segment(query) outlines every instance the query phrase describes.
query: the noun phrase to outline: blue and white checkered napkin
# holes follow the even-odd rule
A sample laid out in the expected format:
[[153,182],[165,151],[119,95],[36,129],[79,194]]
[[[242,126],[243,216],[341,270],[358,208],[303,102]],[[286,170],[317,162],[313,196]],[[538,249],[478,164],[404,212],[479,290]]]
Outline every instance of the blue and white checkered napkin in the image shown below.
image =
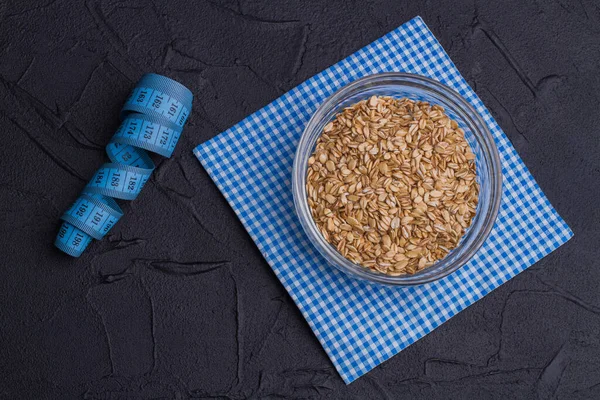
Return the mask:
[[[500,128],[421,19],[417,17],[305,82],[228,130],[196,148],[195,153],[236,213],[268,262],[301,311],[346,383],[351,382],[430,332],[453,316],[563,244],[573,233],[553,208]],[[291,186],[291,171],[296,147],[305,125],[320,103],[341,87],[362,76],[387,71],[401,71],[428,76],[452,87],[471,103],[483,117],[493,134],[502,160],[504,181],[503,199],[497,222],[489,238],[471,262],[456,272],[439,281],[418,287],[398,288],[369,284],[349,278],[328,265],[307,239],[295,214]]]

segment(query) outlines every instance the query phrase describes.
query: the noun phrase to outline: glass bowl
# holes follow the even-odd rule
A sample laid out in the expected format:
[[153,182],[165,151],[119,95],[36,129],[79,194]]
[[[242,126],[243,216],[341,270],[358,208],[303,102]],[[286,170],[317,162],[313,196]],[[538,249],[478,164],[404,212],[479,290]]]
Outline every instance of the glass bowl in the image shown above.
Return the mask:
[[[333,266],[352,277],[383,284],[407,286],[428,283],[447,276],[467,263],[475,254],[490,234],[496,219],[501,199],[502,187],[502,179],[500,159],[492,136],[485,122],[470,104],[452,89],[429,78],[412,74],[391,72],[366,76],[351,83],[340,89],[321,104],[309,121],[299,142],[293,165],[292,187],[295,208],[301,224],[310,241],[328,262]],[[415,100],[425,101],[444,107],[448,116],[456,121],[465,132],[465,136],[475,156],[477,179],[480,186],[479,199],[475,215],[470,226],[456,248],[443,258],[431,266],[411,275],[391,276],[358,265],[345,258],[330,244],[321,235],[311,215],[307,199],[306,182],[308,160],[325,125],[334,119],[336,115],[345,108],[362,100],[369,99],[372,95],[389,96],[400,98],[405,97]]]

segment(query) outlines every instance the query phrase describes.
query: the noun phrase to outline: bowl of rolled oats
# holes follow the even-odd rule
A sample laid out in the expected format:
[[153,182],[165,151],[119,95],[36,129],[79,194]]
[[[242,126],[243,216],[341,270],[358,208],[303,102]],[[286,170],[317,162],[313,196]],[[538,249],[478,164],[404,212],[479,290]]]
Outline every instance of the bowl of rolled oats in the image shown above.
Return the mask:
[[493,227],[499,210],[502,190],[502,179],[500,159],[492,135],[482,118],[465,99],[452,89],[426,77],[411,74],[391,72],[366,76],[343,87],[321,104],[308,123],[298,145],[293,167],[292,185],[295,208],[301,224],[311,242],[328,263],[351,276],[374,282],[393,285],[415,285],[427,283],[445,277],[471,260],[487,238]]

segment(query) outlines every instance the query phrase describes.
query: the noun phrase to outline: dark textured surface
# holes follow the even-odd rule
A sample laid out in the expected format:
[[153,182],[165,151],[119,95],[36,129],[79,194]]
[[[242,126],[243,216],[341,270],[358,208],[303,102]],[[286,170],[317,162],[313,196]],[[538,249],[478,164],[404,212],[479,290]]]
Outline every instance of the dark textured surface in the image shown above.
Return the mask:
[[[4,139],[0,148],[0,257],[3,273],[0,282],[0,399],[51,399],[322,398],[349,399],[382,398],[531,398],[600,399],[600,280],[599,259],[600,131],[600,5],[596,0],[511,1],[494,4],[484,1],[366,1],[360,2],[302,1],[86,1],[46,0],[37,2],[0,2],[0,125]],[[222,131],[311,76],[417,15],[421,15],[503,128],[549,198],[576,234],[570,242],[398,355],[347,387],[343,384],[310,329],[219,192],[191,153],[193,147]],[[159,161],[159,168],[138,199],[123,206],[126,214],[104,241],[95,241],[78,261],[52,247],[62,211],[68,207],[105,157],[103,149],[118,124],[119,109],[138,77],[151,71],[168,75],[190,87],[196,96],[193,113],[172,159]]]

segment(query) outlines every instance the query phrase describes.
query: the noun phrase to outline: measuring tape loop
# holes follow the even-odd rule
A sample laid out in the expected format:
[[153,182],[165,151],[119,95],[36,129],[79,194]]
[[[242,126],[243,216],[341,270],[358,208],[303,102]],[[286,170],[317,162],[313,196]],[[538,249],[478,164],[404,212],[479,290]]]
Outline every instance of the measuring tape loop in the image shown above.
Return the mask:
[[130,96],[126,101],[122,111],[122,118],[132,112],[140,113],[150,115],[161,115],[165,120],[174,124],[179,127],[183,127],[190,113],[193,97],[192,93],[185,87],[177,82],[163,76],[155,74],[148,74],[143,76]]
[[124,200],[134,200],[137,196],[149,178],[154,168],[142,168],[116,163],[106,163],[99,168],[92,179],[87,185],[83,191],[98,194]]
[[166,121],[160,116],[131,113],[126,116],[112,139],[112,143],[117,143],[129,145],[147,150],[168,158],[171,156],[177,142],[182,131],[181,127]]
[[67,222],[63,222],[60,228],[55,242],[55,246],[64,252],[74,257],[79,257],[92,240],[92,237],[88,235],[74,226]]
[[69,223],[93,238],[98,240],[102,238],[119,219],[124,214],[118,205],[112,198],[99,195],[95,195],[84,192],[63,215],[61,219]]
[[107,146],[106,151],[111,162],[103,164],[96,172],[79,197],[61,217],[63,221],[55,242],[56,247],[73,257],[79,257],[93,239],[101,240],[117,222],[124,213],[113,198],[134,201],[156,167],[146,150],[168,158],[172,155],[191,110],[193,96],[191,92],[178,82],[157,74],[146,74],[140,80],[125,103],[121,113],[122,123]]

